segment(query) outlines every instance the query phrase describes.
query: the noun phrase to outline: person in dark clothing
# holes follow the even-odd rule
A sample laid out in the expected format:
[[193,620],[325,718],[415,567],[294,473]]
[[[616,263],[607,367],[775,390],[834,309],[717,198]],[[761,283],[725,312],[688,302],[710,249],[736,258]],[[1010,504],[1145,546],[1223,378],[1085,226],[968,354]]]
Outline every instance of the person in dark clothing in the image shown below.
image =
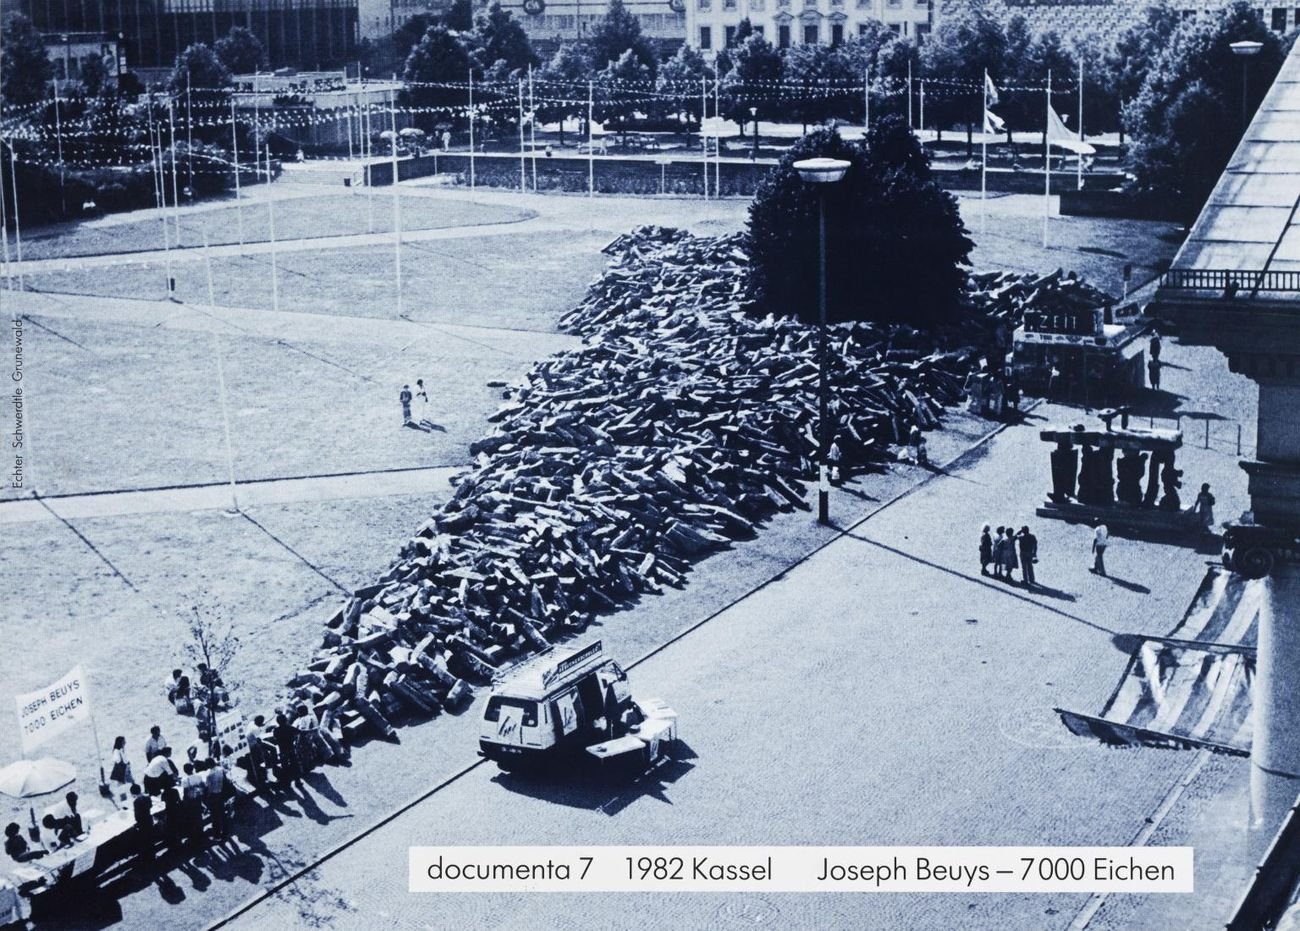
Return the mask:
[[403,385],[401,392],[399,394],[399,400],[401,404],[403,417],[403,426],[412,424],[411,413],[411,406],[413,398],[409,385]]
[[276,724],[272,731],[272,738],[277,750],[279,761],[279,780],[282,785],[288,785],[301,775],[295,751],[297,732],[284,714],[279,712],[276,716]]
[[1158,331],[1153,331],[1149,343],[1149,352],[1151,359],[1159,361],[1162,348],[1162,343],[1160,335]]
[[151,863],[155,857],[156,835],[152,810],[152,799],[142,792],[138,785],[132,785],[131,790],[137,855],[141,863]]
[[981,570],[981,574],[986,576],[989,574],[988,569],[989,564],[993,562],[993,542],[989,525],[984,525],[980,534],[979,547],[979,559]]
[[169,851],[179,851],[186,834],[183,807],[180,792],[174,787],[169,787],[162,791],[162,798],[164,805],[164,826],[166,842]]
[[1162,364],[1158,359],[1153,358],[1147,363],[1150,386],[1153,390],[1160,390],[1161,372],[1160,372]]
[[70,792],[64,797],[68,813],[62,818],[68,830],[74,835],[80,835],[84,832],[83,818],[77,809],[78,795],[74,792]]
[[21,863],[30,861],[45,856],[46,851],[30,847],[25,837],[22,836],[20,824],[12,822],[6,826],[4,848],[6,854],[15,861]]
[[1024,583],[1027,588],[1035,585],[1035,576],[1034,565],[1037,560],[1037,541],[1036,536],[1032,534],[1027,526],[1022,526],[1016,538],[1019,550],[1022,575]]

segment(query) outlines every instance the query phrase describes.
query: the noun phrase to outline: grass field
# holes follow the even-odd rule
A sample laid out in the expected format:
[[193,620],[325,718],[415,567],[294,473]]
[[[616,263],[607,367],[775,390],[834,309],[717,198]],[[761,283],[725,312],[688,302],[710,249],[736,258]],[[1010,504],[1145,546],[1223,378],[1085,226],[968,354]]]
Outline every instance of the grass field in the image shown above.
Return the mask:
[[[394,230],[394,199],[390,190],[351,194],[310,194],[276,199],[274,210],[276,240],[337,236],[370,232],[385,233]],[[24,259],[40,259],[163,249],[162,221],[156,215],[144,220],[115,215],[96,220],[23,232]],[[181,211],[179,244],[183,248],[201,248],[205,230],[210,245],[269,241],[271,216],[266,199],[246,198],[237,206],[204,205],[202,210]],[[417,230],[518,222],[536,215],[530,210],[461,200],[437,200],[412,193],[399,197],[402,229]],[[171,247],[177,245],[173,211],[168,212]]]

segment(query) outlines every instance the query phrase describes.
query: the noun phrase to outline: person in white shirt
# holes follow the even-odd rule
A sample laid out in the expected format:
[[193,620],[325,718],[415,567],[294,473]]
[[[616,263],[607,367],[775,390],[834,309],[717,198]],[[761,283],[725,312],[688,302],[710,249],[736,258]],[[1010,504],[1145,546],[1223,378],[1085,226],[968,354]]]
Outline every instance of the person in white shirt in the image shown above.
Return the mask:
[[1106,576],[1104,557],[1105,551],[1108,545],[1108,527],[1103,523],[1098,522],[1095,529],[1092,544],[1092,551],[1094,555],[1094,563],[1090,571],[1095,574]]

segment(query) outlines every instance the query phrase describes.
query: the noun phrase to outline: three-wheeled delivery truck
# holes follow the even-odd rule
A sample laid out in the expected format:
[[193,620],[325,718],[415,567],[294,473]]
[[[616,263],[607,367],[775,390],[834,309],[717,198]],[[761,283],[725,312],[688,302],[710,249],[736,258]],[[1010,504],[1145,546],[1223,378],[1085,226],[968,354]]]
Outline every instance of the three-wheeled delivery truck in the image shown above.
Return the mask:
[[658,699],[645,699],[631,695],[625,671],[603,653],[601,640],[582,646],[552,646],[497,677],[485,707],[480,732],[480,752],[508,771],[550,765],[567,757],[599,761],[603,765],[648,767],[667,757],[671,743],[677,739],[677,714]]

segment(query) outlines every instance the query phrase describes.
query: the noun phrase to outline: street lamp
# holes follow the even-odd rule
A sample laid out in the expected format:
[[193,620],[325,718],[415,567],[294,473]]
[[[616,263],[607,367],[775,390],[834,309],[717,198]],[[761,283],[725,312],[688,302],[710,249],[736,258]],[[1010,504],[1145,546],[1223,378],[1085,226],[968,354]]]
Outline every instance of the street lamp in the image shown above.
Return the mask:
[[1230,44],[1233,54],[1241,58],[1242,62],[1242,102],[1241,115],[1243,136],[1248,124],[1248,98],[1247,94],[1248,68],[1249,60],[1255,56],[1262,50],[1263,42],[1248,40],[1242,40]]
[[818,430],[819,500],[818,521],[823,524],[829,524],[829,472],[827,459],[830,445],[828,414],[827,348],[826,249],[824,201],[826,186],[841,181],[850,165],[849,161],[827,158],[814,158],[795,162],[793,166],[804,182],[816,187],[818,194],[819,267],[819,412]]
[[752,159],[755,163],[758,156],[759,144],[759,128],[757,116],[757,106],[750,106],[749,112],[754,122],[753,152]]

